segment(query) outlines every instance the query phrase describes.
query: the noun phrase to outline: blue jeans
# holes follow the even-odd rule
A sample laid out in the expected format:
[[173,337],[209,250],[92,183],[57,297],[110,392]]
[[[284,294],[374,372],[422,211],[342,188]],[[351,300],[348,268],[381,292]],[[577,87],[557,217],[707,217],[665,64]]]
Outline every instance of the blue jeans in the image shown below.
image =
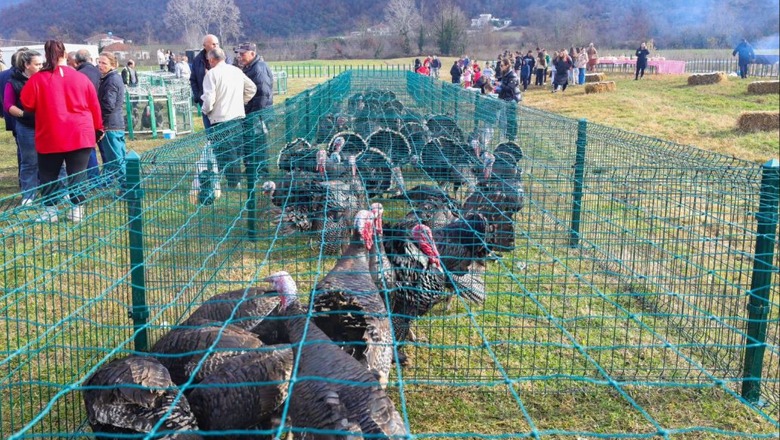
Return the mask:
[[35,188],[39,186],[38,165],[38,156],[35,147],[35,129],[17,122],[15,129],[16,131],[16,140],[20,157],[19,170],[19,178],[23,199],[32,199],[35,195]]
[[126,148],[124,130],[105,131],[105,135],[99,143],[104,162],[102,172],[103,178],[106,184],[111,184],[115,181],[120,184],[124,184],[126,171]]
[[585,83],[586,68],[585,67],[577,69],[579,70],[579,78],[578,84],[582,85],[583,84]]
[[92,149],[88,162],[87,167],[87,174],[90,181],[94,181],[97,180],[100,174],[100,171],[95,150],[96,149]]

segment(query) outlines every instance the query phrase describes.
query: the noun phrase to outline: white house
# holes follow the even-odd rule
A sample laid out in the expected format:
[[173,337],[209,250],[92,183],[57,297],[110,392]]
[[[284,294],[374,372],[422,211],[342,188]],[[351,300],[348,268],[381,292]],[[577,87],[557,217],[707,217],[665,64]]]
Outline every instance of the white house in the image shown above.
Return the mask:
[[490,14],[480,14],[478,18],[471,18],[471,28],[484,28],[488,26],[492,26],[494,30],[498,30],[503,29],[507,27],[511,24],[511,20],[494,17]]

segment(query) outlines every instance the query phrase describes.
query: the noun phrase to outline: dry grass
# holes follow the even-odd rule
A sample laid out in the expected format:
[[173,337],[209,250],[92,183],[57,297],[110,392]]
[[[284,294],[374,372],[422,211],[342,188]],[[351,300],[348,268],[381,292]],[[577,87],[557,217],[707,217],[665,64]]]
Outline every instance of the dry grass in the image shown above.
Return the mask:
[[686,75],[647,75],[641,80],[635,82],[632,75],[615,75],[610,76],[619,90],[615,93],[585,95],[584,86],[570,86],[564,94],[551,94],[548,87],[530,87],[524,95],[523,105],[552,112],[573,118],[584,118],[589,121],[686,145],[691,145],[721,154],[759,163],[763,163],[772,158],[777,158],[780,150],[780,131],[746,133],[735,129],[736,120],[741,113],[748,111],[776,111],[780,106],[780,95],[747,95],[747,82],[737,81],[727,81],[715,87],[688,87]]
[[585,85],[585,92],[586,94],[607,92],[616,90],[616,86],[614,81],[600,81],[602,82],[589,83]]
[[777,131],[780,127],[780,112],[761,111],[763,112],[748,112],[741,114],[737,120],[737,128],[741,131],[745,132],[768,131]]
[[780,94],[780,81],[757,81],[749,84],[747,89],[748,93],[755,94]]
[[714,73],[698,74],[693,74],[688,77],[688,85],[705,85],[714,84],[727,81],[728,78],[725,72],[712,72]]

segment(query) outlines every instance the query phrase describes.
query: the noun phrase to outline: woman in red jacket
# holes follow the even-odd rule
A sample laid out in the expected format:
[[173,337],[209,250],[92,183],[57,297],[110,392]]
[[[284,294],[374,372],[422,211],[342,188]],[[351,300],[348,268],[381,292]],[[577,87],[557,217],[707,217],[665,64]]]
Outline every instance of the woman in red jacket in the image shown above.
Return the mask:
[[86,76],[67,66],[65,48],[62,42],[50,39],[44,46],[46,62],[42,70],[31,77],[23,89],[20,99],[25,109],[35,113],[35,147],[38,154],[39,175],[45,212],[39,221],[58,221],[55,193],[58,186],[51,182],[55,182],[64,161],[69,178],[68,187],[72,205],[67,213],[67,219],[77,222],[82,219],[85,196],[80,190],[87,177],[85,172],[90,155],[98,139],[103,136],[103,127],[99,102],[94,86]]

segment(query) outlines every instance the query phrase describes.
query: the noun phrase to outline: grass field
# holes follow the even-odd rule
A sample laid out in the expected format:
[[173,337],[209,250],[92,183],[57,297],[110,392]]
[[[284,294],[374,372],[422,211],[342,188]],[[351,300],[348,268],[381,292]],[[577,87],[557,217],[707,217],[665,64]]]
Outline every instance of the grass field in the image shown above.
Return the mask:
[[[658,434],[658,427],[683,430],[669,436],[675,439],[730,438],[719,429],[770,438],[778,428],[733,396],[738,383],[718,383],[700,372],[699,358],[687,359],[689,347],[662,311],[642,308],[641,300],[654,298],[664,281],[655,273],[648,292],[620,283],[620,274],[596,266],[594,255],[569,248],[567,232],[556,227],[550,217],[566,210],[569,181],[531,174],[525,181],[529,201],[519,220],[518,250],[488,265],[490,300],[482,309],[459,303],[448,314],[439,311],[417,325],[420,341],[410,348],[413,367],[401,373],[405,386],[390,385],[397,404],[405,409],[413,430],[427,438],[453,438],[452,433],[476,432],[512,439],[542,431],[544,438],[591,438],[618,433],[649,437]],[[92,220],[78,227],[36,226],[13,232],[14,252],[34,252],[48,240],[61,251],[33,263],[36,269],[3,276],[2,280],[46,281],[47,285],[67,286],[88,272],[84,289],[107,294],[97,302],[85,295],[71,295],[65,287],[21,298],[4,297],[0,309],[25,317],[15,324],[34,334],[39,326],[50,332],[31,355],[39,357],[23,367],[36,370],[24,382],[51,381],[49,388],[31,386],[12,397],[15,407],[0,399],[0,407],[26,420],[40,410],[38,404],[85,372],[130,332],[125,315],[129,299],[123,226],[125,210],[108,197],[91,203]],[[155,250],[148,257],[148,280],[153,301],[151,323],[158,333],[200,294],[208,294],[282,268],[298,274],[301,291],[307,291],[317,275],[329,269],[333,259],[316,260],[304,238],[276,239],[269,225],[258,243],[243,239],[242,223],[236,220],[244,195],[229,192],[212,207],[193,206],[188,197],[190,179],[180,177],[191,170],[197,145],[186,146],[187,137],[180,138],[150,167],[145,202],[155,215],[144,227]],[[523,104],[569,116],[700,147],[760,163],[777,156],[778,133],[747,135],[734,132],[735,116],[744,109],[772,110],[778,108],[778,96],[756,98],[745,94],[746,84],[735,80],[720,86],[687,88],[684,77],[652,77],[640,82],[616,75],[617,93],[587,96],[578,86],[554,95],[546,89],[531,89]],[[705,246],[730,247],[701,231],[706,225],[680,223],[684,228],[673,228],[674,217],[660,228],[630,223],[633,210],[616,210],[626,202],[609,199],[610,207],[595,206],[587,219],[622,226],[621,217],[629,218],[626,226],[678,237],[681,256],[689,244],[693,253],[709,255]],[[71,390],[39,425],[41,429],[65,425],[71,430],[83,417],[78,392]],[[0,194],[13,193],[15,166],[10,137],[3,131],[0,137]],[[289,94],[276,97],[277,104],[324,79],[289,80]],[[139,153],[163,144],[163,140],[138,140],[128,145]],[[667,193],[658,193],[640,208],[676,215],[658,208]],[[699,283],[697,271],[678,274],[680,283]],[[684,310],[698,312],[695,295],[685,295]],[[696,316],[712,334],[725,330],[708,323],[705,314]],[[387,205],[390,217],[403,215],[404,206]],[[12,349],[19,341],[0,339],[0,351]],[[687,201],[680,201],[680,213],[697,213],[696,208],[686,210]],[[729,295],[725,294],[713,308],[725,308]],[[656,264],[674,266],[673,258],[663,257]],[[718,275],[735,280],[744,273]],[[31,336],[15,329],[21,339]],[[543,140],[549,150],[554,140]],[[686,432],[693,425],[704,429]],[[668,385],[681,378],[680,386]]]

